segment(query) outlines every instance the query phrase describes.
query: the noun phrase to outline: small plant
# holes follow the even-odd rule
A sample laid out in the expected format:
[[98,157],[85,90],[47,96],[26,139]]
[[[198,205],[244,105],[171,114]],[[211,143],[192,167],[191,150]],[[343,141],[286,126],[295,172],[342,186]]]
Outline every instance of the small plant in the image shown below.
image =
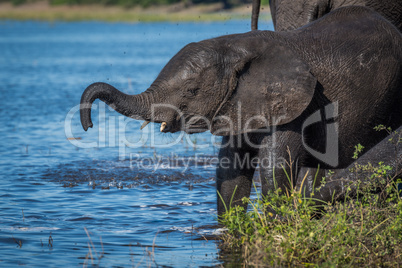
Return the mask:
[[389,135],[390,133],[391,135],[392,131],[391,127],[387,127],[381,124],[379,126],[378,124],[375,128],[374,126],[374,130],[379,131],[380,131],[384,130],[388,132]]
[[22,244],[23,244],[22,240],[18,240],[16,239],[12,236],[13,241],[17,244],[17,247],[22,248]]
[[[390,138],[388,141],[396,145],[399,145],[397,144],[402,143],[402,131],[398,132],[399,131],[395,131],[395,136]],[[377,131],[383,131],[385,130],[390,136],[393,132],[392,129],[390,127],[386,127],[383,125],[379,125],[373,128]]]
[[363,151],[364,148],[365,147],[360,144],[359,144],[355,146],[355,149],[354,154],[352,158],[355,159],[357,159],[360,153]]
[[86,233],[89,240],[89,242],[87,242],[88,246],[88,252],[85,257],[85,261],[84,262],[83,267],[88,267],[89,263],[90,260],[93,267],[95,264],[95,262],[93,261],[97,260],[98,261],[97,266],[98,268],[101,261],[104,256],[104,250],[102,240],[100,237],[100,242],[102,249],[100,253],[98,253],[92,240],[89,232],[85,226],[84,229]]
[[51,234],[51,232],[50,232],[48,240],[48,247],[52,248],[53,246],[53,238]]

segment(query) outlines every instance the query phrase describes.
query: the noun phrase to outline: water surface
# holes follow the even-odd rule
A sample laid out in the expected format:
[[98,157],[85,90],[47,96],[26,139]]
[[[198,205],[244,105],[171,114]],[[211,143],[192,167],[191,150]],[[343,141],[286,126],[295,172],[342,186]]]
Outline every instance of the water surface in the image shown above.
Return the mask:
[[[218,242],[213,239],[216,229],[216,205],[214,160],[218,149],[212,145],[220,140],[209,133],[188,136],[179,134],[163,135],[157,132],[158,126],[150,125],[142,131],[138,130],[142,122],[124,118],[101,103],[95,102],[93,114],[94,128],[85,133],[80,126],[77,106],[82,92],[90,83],[101,81],[109,83],[129,94],[136,94],[146,89],[171,57],[181,48],[188,43],[225,34],[247,32],[250,28],[249,21],[235,21],[211,23],[165,23],[131,24],[91,22],[70,23],[8,22],[0,23],[0,126],[0,267],[23,265],[28,267],[85,266],[97,265],[106,267],[131,266],[193,267],[222,265],[224,261],[219,256]],[[272,26],[262,25],[265,29]]]

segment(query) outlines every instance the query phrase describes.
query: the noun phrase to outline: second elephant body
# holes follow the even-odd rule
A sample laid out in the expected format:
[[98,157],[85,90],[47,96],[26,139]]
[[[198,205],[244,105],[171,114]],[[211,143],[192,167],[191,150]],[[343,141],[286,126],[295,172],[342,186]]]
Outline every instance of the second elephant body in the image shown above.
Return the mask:
[[363,6],[372,9],[388,20],[402,32],[402,0],[270,0],[270,7],[272,18],[276,31],[283,31],[294,30],[322,17],[332,11],[336,10],[337,8],[349,6]]

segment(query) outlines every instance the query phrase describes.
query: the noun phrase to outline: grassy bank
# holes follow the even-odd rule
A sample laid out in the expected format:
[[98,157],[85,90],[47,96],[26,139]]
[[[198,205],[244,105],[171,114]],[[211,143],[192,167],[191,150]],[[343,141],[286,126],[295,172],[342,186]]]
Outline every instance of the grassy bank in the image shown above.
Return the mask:
[[[45,1],[41,2],[35,2],[17,6],[7,3],[0,3],[0,20],[27,20],[50,21],[95,21],[122,22],[152,22],[169,21],[173,22],[184,21],[223,21],[233,19],[249,19],[251,16],[251,5],[247,5],[228,10],[222,10],[221,4],[200,5],[185,7],[181,4],[177,4],[168,6],[161,6],[145,8],[136,7],[130,8],[116,7],[118,6],[106,7],[101,5],[73,6],[54,6],[50,5]],[[262,13],[262,20],[269,19],[269,8],[265,8]]]
[[[228,232],[224,235],[222,249],[240,255],[244,266],[263,267],[347,267],[402,267],[402,200],[397,186],[398,180],[393,175],[392,168],[381,163],[374,165],[356,165],[354,172],[367,171],[367,177],[361,178],[362,182],[354,182],[345,188],[344,198],[336,202],[324,203],[314,199],[314,195],[306,197],[301,192],[294,189],[283,193],[279,188],[263,197],[259,196],[254,200],[247,199],[243,200],[251,208],[246,214],[241,207],[232,208],[221,218],[221,222],[228,228]],[[398,136],[391,141],[396,144],[402,143],[402,132]],[[356,155],[360,146],[356,146]],[[324,179],[321,185],[325,185]]]
[[[398,267],[402,265],[402,199],[398,197],[395,184],[389,182],[383,189],[387,197],[379,201],[380,195],[371,193],[371,191],[360,191],[358,199],[346,199],[346,201],[333,204],[326,204],[319,209],[313,206],[311,200],[301,198],[300,194],[294,192],[287,196],[272,192],[267,199],[247,200],[253,209],[247,213],[243,213],[240,208],[229,210],[222,222],[230,229],[224,238],[223,249],[230,252],[240,252],[245,266],[266,267],[286,266],[313,267],[361,266],[368,267]],[[268,207],[279,212],[280,217],[275,217],[267,211]]]

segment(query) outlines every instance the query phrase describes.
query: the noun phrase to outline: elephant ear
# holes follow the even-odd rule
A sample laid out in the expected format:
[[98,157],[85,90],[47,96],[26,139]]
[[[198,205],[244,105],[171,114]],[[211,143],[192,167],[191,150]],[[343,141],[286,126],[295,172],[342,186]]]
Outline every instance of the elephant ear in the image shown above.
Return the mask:
[[312,99],[317,81],[315,77],[311,74],[309,66],[302,60],[289,48],[273,42],[268,42],[270,43],[266,50],[259,55],[245,60],[235,74],[235,84],[229,87],[233,87],[232,93],[222,105],[215,115],[211,127],[211,134],[222,136],[233,135],[254,131],[258,129],[289,123],[298,117],[307,107],[310,103]]

